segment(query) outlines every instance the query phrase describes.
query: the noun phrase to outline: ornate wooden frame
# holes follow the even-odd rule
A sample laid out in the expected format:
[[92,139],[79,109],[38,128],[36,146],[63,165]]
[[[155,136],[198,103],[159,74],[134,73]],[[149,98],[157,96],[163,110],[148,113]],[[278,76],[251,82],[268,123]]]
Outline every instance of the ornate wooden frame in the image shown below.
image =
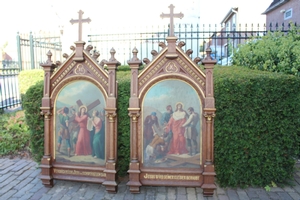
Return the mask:
[[[213,69],[216,62],[210,55],[211,49],[207,49],[207,56],[201,61],[205,69],[205,73],[201,70],[197,64],[201,59],[197,57],[193,61],[190,57],[192,50],[183,51],[184,42],[180,42],[176,45],[177,38],[172,34],[166,38],[167,45],[162,42],[158,45],[162,48],[160,52],[153,51],[154,60],[150,61],[147,57],[143,61],[147,64],[140,74],[138,70],[142,63],[137,57],[138,49],[133,49],[133,58],[127,62],[131,69],[131,93],[129,107],[129,112],[131,127],[131,147],[129,172],[129,182],[127,183],[132,193],[139,193],[141,185],[166,186],[179,186],[202,187],[204,196],[212,196],[216,187],[214,181],[215,173],[213,161],[213,142],[215,107],[213,80]],[[143,148],[143,120],[141,116],[143,110],[142,103],[146,93],[153,85],[159,81],[169,79],[181,80],[191,85],[197,92],[202,103],[202,140],[201,148],[202,151],[200,160],[202,160],[198,169],[180,168],[181,169],[157,168],[146,167],[143,163]],[[170,7],[171,11],[170,17],[172,18],[173,8],[172,4]],[[177,16],[183,16],[181,13]]]
[[[42,101],[41,114],[44,115],[44,155],[41,162],[41,179],[43,184],[47,187],[53,187],[53,179],[58,179],[101,183],[106,186],[106,191],[114,193],[117,191],[116,173],[117,173],[116,165],[117,155],[117,128],[116,105],[117,93],[116,70],[120,63],[114,57],[115,52],[113,48],[111,51],[111,57],[108,61],[104,60],[99,64],[97,60],[99,53],[95,52],[92,54],[90,53],[93,48],[90,44],[84,49],[85,42],[81,41],[81,34],[79,34],[79,41],[75,42],[76,47],[71,45],[72,55],[63,54],[66,59],[63,63],[57,62],[54,64],[51,60],[52,53],[48,51],[48,60],[40,65],[44,68],[44,91]],[[105,136],[106,145],[105,154],[105,162],[104,166],[83,164],[68,164],[55,161],[54,137],[55,133],[54,122],[54,102],[61,88],[73,81],[84,80],[95,85],[103,94],[106,101],[105,114],[105,123],[106,127]],[[107,64],[107,70],[103,69],[103,64]],[[84,13],[80,10],[80,16]]]

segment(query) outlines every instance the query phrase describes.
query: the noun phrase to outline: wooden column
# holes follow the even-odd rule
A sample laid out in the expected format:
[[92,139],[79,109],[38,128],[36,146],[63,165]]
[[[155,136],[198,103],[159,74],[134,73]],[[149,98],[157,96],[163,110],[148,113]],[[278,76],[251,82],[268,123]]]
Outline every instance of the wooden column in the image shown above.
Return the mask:
[[133,193],[139,193],[140,191],[140,186],[142,185],[139,180],[140,170],[140,164],[138,158],[138,119],[140,115],[140,108],[138,94],[138,70],[140,66],[142,63],[137,57],[138,50],[135,47],[132,52],[133,54],[133,58],[127,62],[130,66],[131,70],[131,92],[129,106],[130,126],[131,127],[130,134],[130,164],[128,172],[129,174],[129,181],[127,184],[130,188],[130,192]]
[[209,46],[206,51],[207,55],[202,62],[204,66],[206,74],[206,81],[205,98],[204,115],[206,123],[206,128],[205,139],[205,144],[206,148],[204,158],[203,183],[202,187],[204,196],[212,196],[216,187],[214,180],[215,174],[213,157],[214,143],[213,139],[214,137],[214,129],[213,127],[216,108],[215,110],[214,88],[213,85],[213,68],[217,61],[212,59],[211,54],[211,50]]
[[53,64],[51,60],[52,53],[50,51],[47,53],[48,59],[46,62],[41,64],[44,70],[44,88],[42,102],[41,113],[44,117],[44,155],[41,161],[41,174],[40,178],[41,178],[43,184],[47,187],[53,187],[52,167],[51,146],[53,142],[51,139],[50,134],[51,127],[50,127],[52,116],[51,98],[49,97],[51,96],[50,91],[51,87],[50,78],[53,72],[56,67],[57,66]]
[[111,57],[108,62],[105,63],[108,69],[108,94],[106,110],[106,120],[108,126],[106,136],[107,137],[106,142],[107,143],[106,148],[106,168],[104,171],[106,174],[106,179],[103,183],[104,186],[106,186],[106,190],[111,193],[117,193],[117,184],[116,180],[117,178],[116,162],[117,136],[117,132],[116,128],[117,124],[116,102],[117,96],[116,73],[116,69],[120,64],[115,58],[114,56],[116,52],[112,47],[111,52]]

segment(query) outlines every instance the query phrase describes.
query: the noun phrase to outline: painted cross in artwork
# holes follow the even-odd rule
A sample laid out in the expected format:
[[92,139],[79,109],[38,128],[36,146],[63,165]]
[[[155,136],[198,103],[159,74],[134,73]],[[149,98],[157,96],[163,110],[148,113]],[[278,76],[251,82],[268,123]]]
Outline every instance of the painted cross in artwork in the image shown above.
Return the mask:
[[158,167],[182,167],[199,168],[201,155],[200,148],[202,134],[201,133],[201,110],[202,106],[198,95],[193,87],[186,83],[179,80],[164,80],[151,87],[145,96],[143,103],[143,162],[145,166]]
[[105,99],[100,89],[90,82],[81,80],[72,82],[64,87],[59,93],[55,102],[55,107],[56,111],[55,118],[55,143],[55,159],[59,162],[73,162],[83,164],[97,164],[104,165],[105,163]]

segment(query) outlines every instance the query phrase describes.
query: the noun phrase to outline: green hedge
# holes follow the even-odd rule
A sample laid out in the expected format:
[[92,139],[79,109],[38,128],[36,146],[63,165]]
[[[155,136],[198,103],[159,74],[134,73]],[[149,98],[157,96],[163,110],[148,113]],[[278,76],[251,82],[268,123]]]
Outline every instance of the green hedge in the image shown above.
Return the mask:
[[215,133],[215,162],[217,178],[222,186],[265,186],[272,182],[281,183],[292,177],[294,164],[299,152],[299,136],[300,130],[299,126],[300,118],[300,78],[290,75],[283,75],[275,73],[265,72],[238,67],[223,68],[215,69],[215,92],[216,104]]
[[30,147],[33,157],[35,161],[40,162],[42,157],[44,153],[44,122],[43,117],[40,113],[40,109],[43,96],[43,85],[44,85],[43,81],[38,81],[38,82],[30,87],[29,88],[23,97],[22,102],[22,106],[25,111],[26,122],[29,127],[30,133]]
[[[300,85],[300,78],[295,76],[252,70],[246,68],[233,66],[231,67],[216,67],[214,71],[215,90],[216,108],[217,108],[215,120],[215,165],[218,181],[222,187],[229,186],[233,187],[238,186],[266,186],[272,182],[279,183],[283,183],[289,179],[292,175],[295,161],[299,153],[299,145],[300,99],[300,93],[298,89]],[[125,70],[121,70],[117,72],[118,88],[117,110],[118,116],[118,161],[119,175],[124,176],[127,172],[130,159],[130,120],[128,116],[128,111],[130,92],[130,72]],[[42,93],[43,88],[42,83],[38,83],[26,93],[28,102],[32,102],[36,106],[31,106],[29,111],[27,104],[24,107],[34,123],[29,127],[37,134],[32,139],[32,144],[37,146],[35,148],[42,152],[43,146],[41,138],[39,136],[43,134],[42,124],[43,120],[39,116]],[[37,158],[42,154],[37,154]]]

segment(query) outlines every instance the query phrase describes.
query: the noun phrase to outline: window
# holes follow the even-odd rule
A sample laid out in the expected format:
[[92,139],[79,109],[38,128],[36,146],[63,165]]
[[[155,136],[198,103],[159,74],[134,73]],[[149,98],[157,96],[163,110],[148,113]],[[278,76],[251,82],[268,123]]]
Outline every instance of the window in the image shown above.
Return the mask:
[[288,19],[292,17],[292,9],[293,8],[289,9],[284,13],[284,20]]

